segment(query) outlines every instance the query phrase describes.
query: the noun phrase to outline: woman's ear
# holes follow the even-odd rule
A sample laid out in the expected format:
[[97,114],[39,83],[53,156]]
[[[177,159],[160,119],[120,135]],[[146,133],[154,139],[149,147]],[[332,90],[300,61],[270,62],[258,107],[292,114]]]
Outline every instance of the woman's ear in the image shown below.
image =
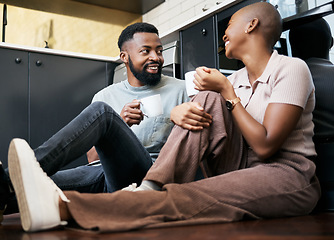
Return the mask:
[[120,58],[123,63],[128,63],[128,53],[124,51],[121,51],[120,54]]
[[250,22],[246,31],[244,32],[248,33],[251,33],[259,24],[259,19],[257,18],[253,18]]

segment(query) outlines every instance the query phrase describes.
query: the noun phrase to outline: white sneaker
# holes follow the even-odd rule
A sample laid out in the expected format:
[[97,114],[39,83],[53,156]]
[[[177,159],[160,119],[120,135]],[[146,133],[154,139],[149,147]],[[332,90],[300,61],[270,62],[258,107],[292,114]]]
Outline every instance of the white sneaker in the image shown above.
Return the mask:
[[137,187],[137,184],[135,183],[133,183],[127,187],[125,187],[122,189],[120,190],[125,191],[135,191]]
[[10,144],[8,155],[8,164],[10,177],[16,193],[20,212],[21,223],[24,230],[30,232],[48,229],[61,225],[65,225],[68,224],[60,219],[59,206],[59,196],[63,201],[70,202],[63,193],[47,175],[42,169],[36,159],[33,151],[25,140],[21,139],[13,139]]

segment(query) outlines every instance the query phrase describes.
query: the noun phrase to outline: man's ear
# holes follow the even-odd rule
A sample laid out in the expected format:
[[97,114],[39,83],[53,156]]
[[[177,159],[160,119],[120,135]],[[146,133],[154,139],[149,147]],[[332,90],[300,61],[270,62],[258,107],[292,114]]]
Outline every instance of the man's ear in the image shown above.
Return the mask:
[[333,36],[331,39],[331,43],[330,48],[334,47],[333,46]]
[[124,51],[121,51],[120,54],[120,58],[123,63],[128,63],[128,53]]
[[251,33],[259,24],[259,19],[257,18],[253,18],[250,22],[246,31],[247,33]]

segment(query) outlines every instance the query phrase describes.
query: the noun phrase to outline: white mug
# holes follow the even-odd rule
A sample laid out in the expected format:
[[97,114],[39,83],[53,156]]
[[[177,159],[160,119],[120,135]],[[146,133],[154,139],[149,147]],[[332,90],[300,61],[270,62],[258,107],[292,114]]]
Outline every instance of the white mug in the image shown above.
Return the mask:
[[195,85],[193,81],[195,79],[194,77],[194,73],[195,75],[196,71],[190,71],[186,73],[185,74],[186,90],[189,97],[190,97],[197,94],[199,91],[195,89]]
[[163,114],[163,109],[161,101],[161,97],[160,94],[156,94],[139,100],[139,101],[141,105],[141,109],[145,117],[154,117]]

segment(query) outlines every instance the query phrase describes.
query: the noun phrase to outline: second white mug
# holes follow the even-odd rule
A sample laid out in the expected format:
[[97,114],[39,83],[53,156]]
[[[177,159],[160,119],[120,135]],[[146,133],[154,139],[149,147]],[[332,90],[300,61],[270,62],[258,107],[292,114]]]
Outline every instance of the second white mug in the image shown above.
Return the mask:
[[194,82],[192,81],[196,78],[194,78],[194,73],[195,75],[196,71],[190,71],[186,73],[185,72],[185,76],[186,90],[189,97],[190,97],[197,94],[199,91],[194,88],[195,86]]

